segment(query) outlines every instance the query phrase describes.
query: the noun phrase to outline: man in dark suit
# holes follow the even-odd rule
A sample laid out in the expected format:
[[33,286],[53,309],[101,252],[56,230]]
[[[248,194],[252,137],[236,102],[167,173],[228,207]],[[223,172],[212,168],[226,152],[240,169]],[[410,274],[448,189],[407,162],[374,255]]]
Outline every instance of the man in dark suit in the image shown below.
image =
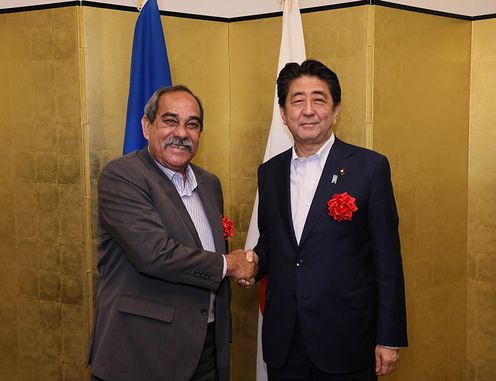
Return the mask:
[[404,287],[397,214],[387,158],[377,153],[345,143],[335,137],[333,130],[340,108],[342,94],[336,74],[319,61],[309,60],[301,64],[289,63],[281,71],[277,80],[277,91],[282,119],[294,137],[294,147],[274,157],[259,168],[259,241],[254,250],[259,256],[258,279],[268,274],[268,282],[262,332],[263,356],[267,364],[269,380],[312,380],[369,381],[393,371],[399,356],[398,348],[407,345]]
[[203,108],[199,99],[185,86],[176,86],[157,90],[146,105],[142,123],[143,134],[148,141],[148,146],[109,163],[101,173],[99,183],[99,232],[100,236],[98,269],[100,274],[93,335],[89,355],[94,380],[121,381],[167,381],[212,380],[227,381],[229,377],[230,311],[230,292],[228,276],[235,278],[243,285],[253,284],[256,264],[252,254],[239,250],[223,256],[226,246],[222,221],[223,201],[220,182],[216,176],[190,163],[197,151],[203,124]]

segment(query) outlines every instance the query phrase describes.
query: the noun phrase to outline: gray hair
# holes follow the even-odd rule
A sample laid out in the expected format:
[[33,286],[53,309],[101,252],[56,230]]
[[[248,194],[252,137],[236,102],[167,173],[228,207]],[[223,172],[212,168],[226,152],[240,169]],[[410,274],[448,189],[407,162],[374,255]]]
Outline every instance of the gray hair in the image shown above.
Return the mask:
[[204,130],[203,129],[204,115],[204,109],[201,100],[187,87],[183,85],[175,85],[161,88],[155,91],[146,104],[144,108],[144,114],[152,124],[154,122],[157,116],[158,110],[158,106],[161,96],[167,93],[178,92],[185,92],[189,94],[194,97],[197,102],[200,109],[200,131]]

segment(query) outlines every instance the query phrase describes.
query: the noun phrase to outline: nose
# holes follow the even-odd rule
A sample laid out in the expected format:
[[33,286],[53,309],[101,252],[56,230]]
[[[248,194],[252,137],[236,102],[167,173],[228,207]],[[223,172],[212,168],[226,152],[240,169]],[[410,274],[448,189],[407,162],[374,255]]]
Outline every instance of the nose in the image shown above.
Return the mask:
[[174,130],[174,136],[184,138],[188,137],[187,132],[186,124],[184,123],[179,123]]
[[313,115],[315,111],[312,103],[311,99],[307,99],[305,102],[303,110],[303,114],[306,115]]

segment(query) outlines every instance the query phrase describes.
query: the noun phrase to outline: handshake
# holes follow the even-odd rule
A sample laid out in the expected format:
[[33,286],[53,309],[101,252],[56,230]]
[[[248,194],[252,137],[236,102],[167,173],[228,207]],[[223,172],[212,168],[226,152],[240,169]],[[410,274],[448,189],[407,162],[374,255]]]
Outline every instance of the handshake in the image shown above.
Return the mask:
[[226,275],[232,278],[239,285],[246,288],[252,287],[255,283],[255,278],[258,268],[258,255],[252,250],[245,250],[239,249],[225,255],[227,267]]

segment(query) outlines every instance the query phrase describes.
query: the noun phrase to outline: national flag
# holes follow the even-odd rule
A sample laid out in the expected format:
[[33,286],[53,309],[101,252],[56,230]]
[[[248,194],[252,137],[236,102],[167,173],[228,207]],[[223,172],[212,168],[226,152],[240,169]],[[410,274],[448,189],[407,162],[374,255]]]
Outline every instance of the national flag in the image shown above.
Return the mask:
[[[297,62],[301,64],[306,58],[304,38],[301,17],[298,2],[297,0],[284,0],[284,5],[282,21],[282,33],[277,73],[277,75],[287,62]],[[275,91],[272,121],[264,157],[264,162],[276,155],[290,148],[293,144],[293,140],[291,135],[287,128],[283,123],[280,113],[277,97],[277,93]],[[267,374],[266,365],[263,359],[261,341],[261,331],[263,315],[263,310],[265,301],[266,277],[260,283],[260,305],[258,331],[257,362],[256,381],[267,381]],[[245,246],[246,249],[251,249],[256,245],[259,234],[257,222],[258,216],[258,194],[257,192]]]
[[123,149],[124,154],[143,148],[147,143],[142,133],[141,120],[146,102],[157,89],[172,84],[170,71],[164,35],[157,0],[149,0],[142,8],[136,23],[134,34],[132,53],[131,70],[125,133]]

